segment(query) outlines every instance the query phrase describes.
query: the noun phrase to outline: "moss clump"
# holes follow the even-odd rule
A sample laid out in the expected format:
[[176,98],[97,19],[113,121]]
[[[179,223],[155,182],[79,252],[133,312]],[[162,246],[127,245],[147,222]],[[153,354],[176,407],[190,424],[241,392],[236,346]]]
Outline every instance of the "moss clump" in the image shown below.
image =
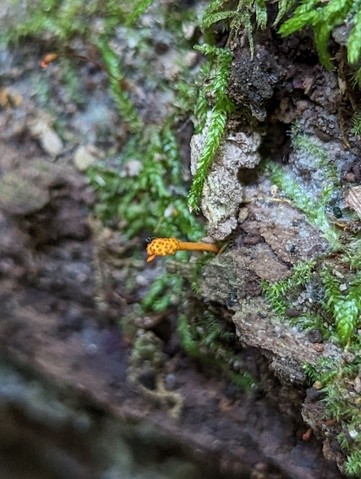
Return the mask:
[[[24,21],[15,23],[1,31],[1,40],[9,45],[31,37],[41,41],[46,37],[51,49],[59,54],[59,62],[66,64],[64,83],[72,100],[77,96],[84,103],[84,96],[75,80],[80,75],[75,66],[71,70],[71,64],[79,53],[71,48],[75,43],[81,49],[90,45],[97,48],[95,63],[107,73],[111,94],[116,108],[125,126],[125,137],[120,155],[114,159],[114,152],[108,154],[108,158],[90,169],[87,173],[91,184],[99,196],[95,209],[95,215],[105,223],[115,225],[121,229],[125,239],[150,235],[171,236],[196,240],[203,234],[203,228],[187,208],[187,187],[174,130],[180,114],[177,110],[170,111],[168,118],[162,118],[162,124],[144,120],[131,95],[124,85],[131,69],[142,68],[150,57],[149,48],[154,33],[151,28],[137,28],[136,19],[153,3],[148,0],[135,0],[130,10],[127,2],[109,0],[71,1],[38,0],[23,8]],[[144,300],[143,307],[148,310],[159,311],[174,305],[182,290],[182,280],[175,274],[164,273],[150,286],[148,294]],[[170,15],[165,5],[156,10],[161,25],[171,23],[178,42],[178,49],[189,50],[189,45],[181,31],[181,12],[188,19],[189,12],[178,9]],[[129,66],[125,64],[124,57],[116,52],[117,40],[114,33],[120,29],[135,41],[132,50],[133,55],[138,54],[140,61]],[[178,88],[174,82],[167,84],[152,76],[144,80],[146,90],[154,79],[162,84],[172,98],[172,90]],[[192,73],[184,66],[183,83],[191,84]],[[140,72],[135,72],[134,77],[140,77]],[[140,251],[135,251],[134,256],[140,255]],[[16,2],[17,8],[21,8],[21,4]]]
[[[131,138],[119,157],[116,161],[115,167],[111,167],[101,164],[89,170],[89,178],[98,195],[99,201],[95,211],[103,220],[120,222],[125,235],[130,238],[142,232],[146,232],[163,236],[180,236],[198,239],[202,234],[202,228],[194,216],[190,214],[186,206],[187,198],[187,193],[182,176],[181,166],[178,152],[177,143],[170,127],[148,127],[141,137],[137,136]],[[128,178],[121,173],[131,161],[136,163],[138,170],[136,175]]]
[[[280,188],[280,192],[305,214],[307,220],[321,231],[329,243],[330,252],[310,262],[303,262],[296,265],[290,277],[285,280],[273,283],[265,282],[263,288],[266,298],[282,320],[290,322],[305,330],[318,330],[321,334],[322,342],[329,341],[339,347],[337,358],[325,357],[315,366],[305,365],[305,371],[318,388],[322,388],[324,395],[324,413],[322,419],[322,428],[327,430],[328,420],[332,420],[334,425],[328,435],[335,436],[335,430],[339,432],[337,437],[347,458],[343,466],[345,473],[351,477],[360,477],[361,463],[359,454],[361,433],[359,425],[361,420],[360,406],[358,403],[356,389],[360,389],[359,382],[360,363],[359,359],[360,343],[361,311],[360,240],[336,227],[328,215],[329,204],[334,198],[341,197],[342,188],[336,163],[332,163],[332,154],[326,152],[321,143],[304,133],[298,128],[292,128],[292,144],[294,151],[289,163],[283,167],[270,161],[267,166],[271,181]],[[300,174],[300,169],[310,173],[304,175]],[[312,175],[313,170],[317,171],[317,175]]]
[[347,0],[331,0],[325,3],[317,0],[303,0],[292,13],[292,17],[285,22],[281,27],[279,31],[281,35],[288,35],[309,26],[313,29],[315,43],[321,62],[328,68],[332,68],[332,64],[328,50],[328,43],[332,32],[336,26],[343,24],[351,24],[352,26],[349,32],[346,45],[348,62],[351,64],[357,64],[361,54],[361,13],[360,2]]
[[353,116],[352,121],[352,126],[351,133],[355,135],[356,137],[361,138],[361,111],[359,111]]
[[[322,417],[323,429],[327,427],[328,422],[332,419],[332,435],[336,435],[347,458],[343,466],[344,472],[351,477],[361,477],[361,464],[359,452],[361,444],[361,411],[359,397],[361,388],[360,375],[361,364],[359,354],[361,343],[359,332],[361,325],[361,276],[359,271],[360,245],[355,241],[346,256],[339,255],[335,258],[320,258],[316,261],[301,263],[295,266],[292,274],[288,279],[274,283],[264,283],[263,287],[266,297],[281,319],[292,323],[303,329],[310,330],[318,329],[322,336],[322,341],[331,341],[344,348],[344,352],[339,352],[336,359],[324,357],[315,365],[304,365],[305,372],[318,389],[322,388],[323,394],[324,412]],[[287,315],[288,308],[298,308],[300,312],[299,316],[291,319]]]
[[[297,127],[292,130],[292,144],[294,148],[294,157],[288,166],[283,168],[275,163],[269,162],[266,167],[271,179],[286,197],[305,214],[308,221],[319,229],[328,241],[331,249],[336,252],[337,262],[328,260],[326,255],[322,268],[320,260],[296,265],[290,278],[276,283],[264,283],[264,290],[269,302],[279,314],[284,315],[286,310],[298,296],[300,289],[317,292],[317,301],[307,307],[309,312],[298,319],[298,323],[304,327],[312,326],[321,328],[327,338],[331,337],[345,346],[356,341],[356,329],[359,324],[361,286],[360,277],[356,267],[359,265],[360,243],[350,236],[348,245],[344,246],[339,230],[328,219],[327,208],[330,200],[340,188],[337,169],[332,164],[327,153],[321,144],[301,132]],[[298,172],[297,159],[303,155],[321,175],[316,181],[304,180]],[[299,178],[296,182],[295,175]]]
[[103,20],[103,33],[112,32],[116,26],[118,24],[125,20],[125,15],[120,2],[113,0],[106,0],[105,2],[98,0],[90,0],[86,2],[82,0],[39,0],[32,2],[27,2],[25,8],[22,2],[15,0],[13,9],[18,8],[20,17],[23,17],[23,21],[19,21],[9,22],[8,26],[3,27],[0,36],[0,41],[9,44],[17,43],[27,37],[33,37],[39,40],[43,35],[51,36],[52,40],[52,47],[57,42],[57,47],[65,49],[68,47],[67,43],[71,38],[78,37],[88,38],[92,33],[91,29],[92,23],[90,19],[96,16]]
[[350,348],[348,352],[338,361],[327,359],[323,359],[315,366],[305,365],[305,372],[317,388],[322,390],[324,394],[323,404],[324,410],[322,415],[324,424],[331,423],[333,432],[338,431],[337,438],[340,445],[347,455],[347,459],[342,466],[343,470],[348,477],[357,478],[361,476],[361,459],[360,455],[361,441],[361,410],[359,398],[360,388],[360,373],[361,361],[359,355],[360,343],[354,348]]
[[307,283],[309,283],[312,278],[312,274],[316,264],[315,260],[302,262],[294,266],[292,274],[289,278],[272,283],[265,281],[262,283],[264,294],[274,310],[278,313],[284,315],[289,306],[289,302],[287,299],[288,294],[297,290],[303,289]]
[[134,105],[127,92],[120,87],[126,75],[121,70],[121,63],[119,58],[110,45],[109,39],[102,37],[95,42],[100,51],[105,68],[107,72],[112,95],[117,107],[119,113],[124,121],[132,131],[139,132],[144,126],[142,121]]
[[327,309],[332,315],[334,319],[338,338],[344,346],[350,343],[356,334],[356,328],[361,326],[360,318],[361,310],[361,276],[360,272],[355,272],[351,280],[344,282],[328,269],[324,268],[320,273],[324,285],[325,293],[325,302]]
[[[203,77],[210,86],[209,90],[203,86],[199,95],[197,105],[194,111],[197,123],[204,126],[207,113],[210,124],[204,147],[189,195],[189,206],[191,210],[197,210],[206,177],[215,154],[221,142],[226,127],[227,117],[232,109],[232,105],[227,95],[227,86],[229,75],[229,69],[232,58],[227,48],[218,48],[214,46],[216,42],[215,33],[217,26],[229,31],[228,46],[241,28],[246,31],[252,56],[254,51],[254,33],[257,28],[264,29],[268,23],[269,15],[267,4],[264,0],[243,0],[236,2],[229,0],[212,0],[208,6],[204,14],[201,25],[203,29],[205,43],[200,50],[209,57],[210,64],[209,68],[203,70]],[[337,25],[348,22],[352,22],[353,26],[349,34],[347,44],[348,61],[352,64],[357,64],[361,51],[361,12],[359,2],[354,2],[347,0],[332,0],[328,2],[320,2],[316,0],[305,0],[294,10],[295,0],[278,0],[278,14],[273,22],[273,26],[278,24],[293,11],[292,17],[285,21],[278,31],[283,35],[288,35],[309,25],[313,28],[316,47],[322,63],[330,68],[331,63],[328,51],[328,41],[332,31]],[[314,220],[323,223],[322,227],[336,241],[335,235],[327,225],[320,210]],[[361,77],[360,68],[355,73],[355,78]]]
[[358,272],[354,272],[349,279],[340,279],[341,273],[334,272],[330,267],[322,266],[315,261],[300,263],[294,267],[292,275],[287,279],[275,283],[263,282],[263,290],[269,303],[277,313],[285,318],[288,307],[292,308],[294,303],[297,303],[300,296],[312,291],[317,300],[307,305],[307,311],[300,314],[293,322],[305,329],[319,328],[323,334],[323,339],[332,339],[344,346],[356,345],[358,341],[357,328],[361,326],[360,318],[361,310],[361,277]]
[[203,311],[199,311],[196,307],[192,312],[188,312],[179,316],[178,321],[178,332],[181,340],[182,346],[188,355],[198,360],[207,366],[214,368],[225,375],[232,382],[243,390],[249,390],[255,387],[255,380],[250,373],[246,371],[234,349],[237,340],[234,332],[228,329],[223,321],[219,321],[213,313]]
[[214,40],[214,26],[217,24],[225,25],[230,32],[231,37],[236,35],[240,28],[244,28],[246,32],[252,56],[254,52],[254,30],[257,28],[265,29],[268,20],[267,3],[265,0],[251,0],[234,2],[230,0],[213,0],[207,8],[205,12],[202,24],[205,34],[206,41],[211,44]]

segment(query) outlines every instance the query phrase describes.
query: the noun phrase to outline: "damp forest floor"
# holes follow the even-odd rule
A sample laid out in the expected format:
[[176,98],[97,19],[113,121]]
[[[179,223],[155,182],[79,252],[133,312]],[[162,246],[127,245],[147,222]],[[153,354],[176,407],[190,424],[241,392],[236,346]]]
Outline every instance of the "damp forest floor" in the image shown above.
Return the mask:
[[[186,477],[276,479],[334,479],[342,477],[336,466],[323,458],[321,445],[313,436],[307,441],[301,439],[308,428],[294,410],[288,415],[278,409],[282,385],[271,377],[267,393],[257,389],[246,392],[186,356],[181,347],[174,324],[176,319],[172,312],[148,318],[136,317],[133,306],[138,302],[148,281],[161,272],[160,267],[150,268],[145,261],[145,234],[126,242],[116,229],[102,227],[91,215],[97,199],[87,180],[82,160],[91,162],[102,157],[102,151],[120,148],[125,135],[110,98],[106,75],[94,65],[78,64],[79,78],[69,77],[66,86],[60,79],[62,73],[56,64],[43,73],[38,64],[47,46],[30,40],[13,48],[3,48],[0,53],[0,233],[0,415],[3,426],[0,435],[0,476],[5,479],[34,478],[176,478]],[[129,379],[129,361],[133,342],[120,323],[131,316],[135,322],[148,321],[163,339],[166,359],[165,398],[154,398]],[[114,266],[111,285],[102,283],[102,263],[106,263],[107,247],[110,252],[120,251],[120,260]],[[240,354],[256,375],[267,366],[256,349],[245,349]],[[81,101],[74,102],[68,86],[80,80]],[[135,286],[127,289],[126,285],[131,267],[137,270]],[[165,101],[151,112],[161,120]],[[181,410],[175,419],[169,412],[178,400]],[[295,402],[305,393],[296,391]],[[154,94],[150,102],[160,99]],[[95,142],[96,148],[87,148]]]

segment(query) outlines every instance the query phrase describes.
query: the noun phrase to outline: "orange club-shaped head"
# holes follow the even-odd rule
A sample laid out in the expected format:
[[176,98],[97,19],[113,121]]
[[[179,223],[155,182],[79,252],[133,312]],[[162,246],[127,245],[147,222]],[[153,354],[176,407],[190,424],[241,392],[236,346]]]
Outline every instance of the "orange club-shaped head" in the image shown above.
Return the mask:
[[147,262],[150,262],[154,260],[156,256],[161,256],[172,255],[176,253],[179,249],[179,241],[174,238],[154,238],[148,245],[146,250],[148,255]]
[[44,70],[48,67],[50,63],[54,62],[58,57],[59,56],[58,53],[53,52],[45,54],[39,63],[40,67]]

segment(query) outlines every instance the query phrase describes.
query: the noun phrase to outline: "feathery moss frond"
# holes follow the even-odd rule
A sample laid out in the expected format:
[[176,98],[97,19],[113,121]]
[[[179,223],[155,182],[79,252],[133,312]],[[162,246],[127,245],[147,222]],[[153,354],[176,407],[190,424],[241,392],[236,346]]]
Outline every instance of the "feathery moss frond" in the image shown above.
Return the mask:
[[328,68],[331,69],[332,65],[328,49],[328,42],[332,31],[337,25],[341,24],[350,10],[353,3],[351,0],[331,0],[320,10],[320,15],[313,19],[314,35],[314,39],[317,50],[319,54],[320,61]]
[[313,365],[308,363],[304,364],[303,369],[305,373],[312,383],[319,381],[323,387],[327,386],[340,372],[340,365],[336,361],[332,360],[328,357],[322,357],[317,360],[317,363]]
[[349,342],[354,332],[358,322],[361,311],[361,273],[356,274],[354,278],[347,288],[345,292],[341,292],[341,283],[326,267],[320,274],[325,288],[326,304],[333,314],[335,322],[337,333],[341,343],[345,345]]
[[305,286],[311,279],[313,269],[317,261],[313,260],[310,261],[304,261],[295,265],[293,269],[292,274],[289,278],[275,282],[264,281],[262,284],[263,291],[272,308],[280,314],[284,314],[288,306],[286,295],[292,290]]
[[256,22],[258,28],[262,29],[266,28],[267,24],[268,17],[266,5],[266,0],[256,0],[254,3]]
[[297,0],[279,0],[278,3],[278,12],[275,20],[273,24],[275,26],[280,22],[287,12],[291,11],[296,1]]
[[[210,111],[209,124],[208,131],[203,151],[199,159],[196,171],[189,194],[188,205],[191,211],[199,209],[199,204],[207,174],[211,165],[216,152],[221,142],[223,134],[225,130],[228,114],[233,109],[233,104],[229,99],[227,93],[229,70],[232,59],[232,55],[229,50],[217,48],[209,45],[203,45],[197,48],[203,53],[209,56],[213,60],[214,66],[213,79],[207,89],[214,96],[214,104]],[[204,123],[205,106],[206,98],[205,93],[202,93],[201,99],[197,104],[197,111],[202,115],[201,122]]]
[[244,27],[249,45],[251,59],[253,59],[254,53],[254,42],[253,33],[254,35],[252,20],[251,21],[251,16],[248,10],[243,10],[242,15],[237,18],[236,16],[233,23],[233,27],[236,31],[237,30],[242,26]]
[[351,477],[356,478],[360,477],[361,473],[361,451],[360,449],[351,453],[348,457],[344,465],[345,471],[347,475]]
[[205,28],[209,28],[211,25],[216,23],[220,21],[228,19],[232,17],[233,18],[236,12],[234,11],[219,11],[221,12],[217,12],[206,15],[202,22],[202,27]]
[[303,0],[301,4],[294,10],[292,17],[283,24],[279,29],[279,33],[284,36],[291,34],[307,26],[312,27],[314,34],[314,40],[319,56],[320,60],[327,68],[332,69],[332,64],[328,49],[328,42],[332,32],[335,27],[349,20],[350,15],[354,25],[350,32],[347,43],[347,48],[348,62],[355,63],[359,60],[361,52],[361,16],[360,1],[355,2],[351,0],[332,0],[322,3],[318,0]]
[[121,87],[121,82],[124,77],[121,71],[120,63],[118,55],[111,48],[107,39],[103,38],[98,38],[97,45],[100,51],[107,71],[111,89],[111,92],[119,112],[124,122],[128,124],[131,129],[135,131],[139,131],[142,125],[142,123],[133,103],[126,92]]
[[356,270],[361,270],[361,239],[357,239],[357,240],[350,243],[345,247],[344,261],[348,263],[351,269]]
[[229,3],[229,0],[212,0],[208,6],[206,10],[205,15],[206,16],[212,13],[217,11],[225,5],[225,4]]
[[[309,222],[318,227],[333,247],[337,247],[339,243],[339,236],[338,232],[332,224],[328,220],[325,210],[325,205],[320,201],[316,201],[310,197],[307,193],[292,176],[284,172],[283,168],[274,163],[268,163],[268,169],[271,174],[272,181],[278,186],[284,194],[294,202],[295,206],[305,213]],[[328,199],[326,193],[323,198],[322,198],[322,194],[320,199]]]
[[234,333],[227,330],[226,325],[221,323],[215,316],[208,312],[201,312],[197,314],[180,315],[178,319],[178,331],[182,346],[188,355],[201,361],[201,362],[218,370],[237,386],[244,390],[251,390],[255,385],[255,380],[251,374],[243,368],[237,355],[232,348],[231,344],[234,339]]
[[359,4],[359,10],[355,14],[353,18],[353,27],[350,32],[348,39],[347,46],[347,50],[348,62],[352,64],[356,63],[359,59],[361,54],[361,9]]
[[351,133],[359,137],[361,137],[361,111],[359,111],[353,116],[352,121],[352,126]]
[[[233,35],[241,28],[244,28],[250,46],[251,56],[253,56],[254,50],[254,43],[253,36],[255,27],[262,29],[266,27],[268,19],[267,4],[266,0],[239,0],[238,5],[229,0],[213,0],[206,10],[202,23],[203,29],[207,30],[214,24],[222,22],[226,22]],[[205,31],[206,37],[208,37],[207,31]]]
[[197,211],[199,208],[199,204],[207,174],[211,165],[216,152],[221,142],[222,136],[225,130],[227,118],[227,111],[222,112],[213,108],[209,125],[209,130],[203,151],[199,159],[196,173],[193,180],[188,199],[188,204],[191,211]]
[[318,3],[318,0],[304,0],[296,9],[293,14],[291,18],[288,20],[280,27],[279,32],[282,35],[288,35],[293,33],[303,28],[307,25],[312,24],[313,20],[317,16],[316,7]]
[[136,22],[136,21],[145,11],[153,2],[153,0],[133,0],[132,5],[132,9],[130,13],[126,16],[126,26],[130,26]]

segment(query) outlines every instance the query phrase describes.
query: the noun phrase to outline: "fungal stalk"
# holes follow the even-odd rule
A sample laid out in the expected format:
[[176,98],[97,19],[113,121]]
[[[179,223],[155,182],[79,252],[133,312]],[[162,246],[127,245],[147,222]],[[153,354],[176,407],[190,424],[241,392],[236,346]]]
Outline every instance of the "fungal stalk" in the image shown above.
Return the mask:
[[151,262],[158,256],[174,255],[178,251],[203,251],[217,253],[219,252],[219,247],[214,244],[202,242],[188,242],[180,241],[175,238],[156,238],[151,241],[148,245],[146,250],[148,255],[147,262]]

